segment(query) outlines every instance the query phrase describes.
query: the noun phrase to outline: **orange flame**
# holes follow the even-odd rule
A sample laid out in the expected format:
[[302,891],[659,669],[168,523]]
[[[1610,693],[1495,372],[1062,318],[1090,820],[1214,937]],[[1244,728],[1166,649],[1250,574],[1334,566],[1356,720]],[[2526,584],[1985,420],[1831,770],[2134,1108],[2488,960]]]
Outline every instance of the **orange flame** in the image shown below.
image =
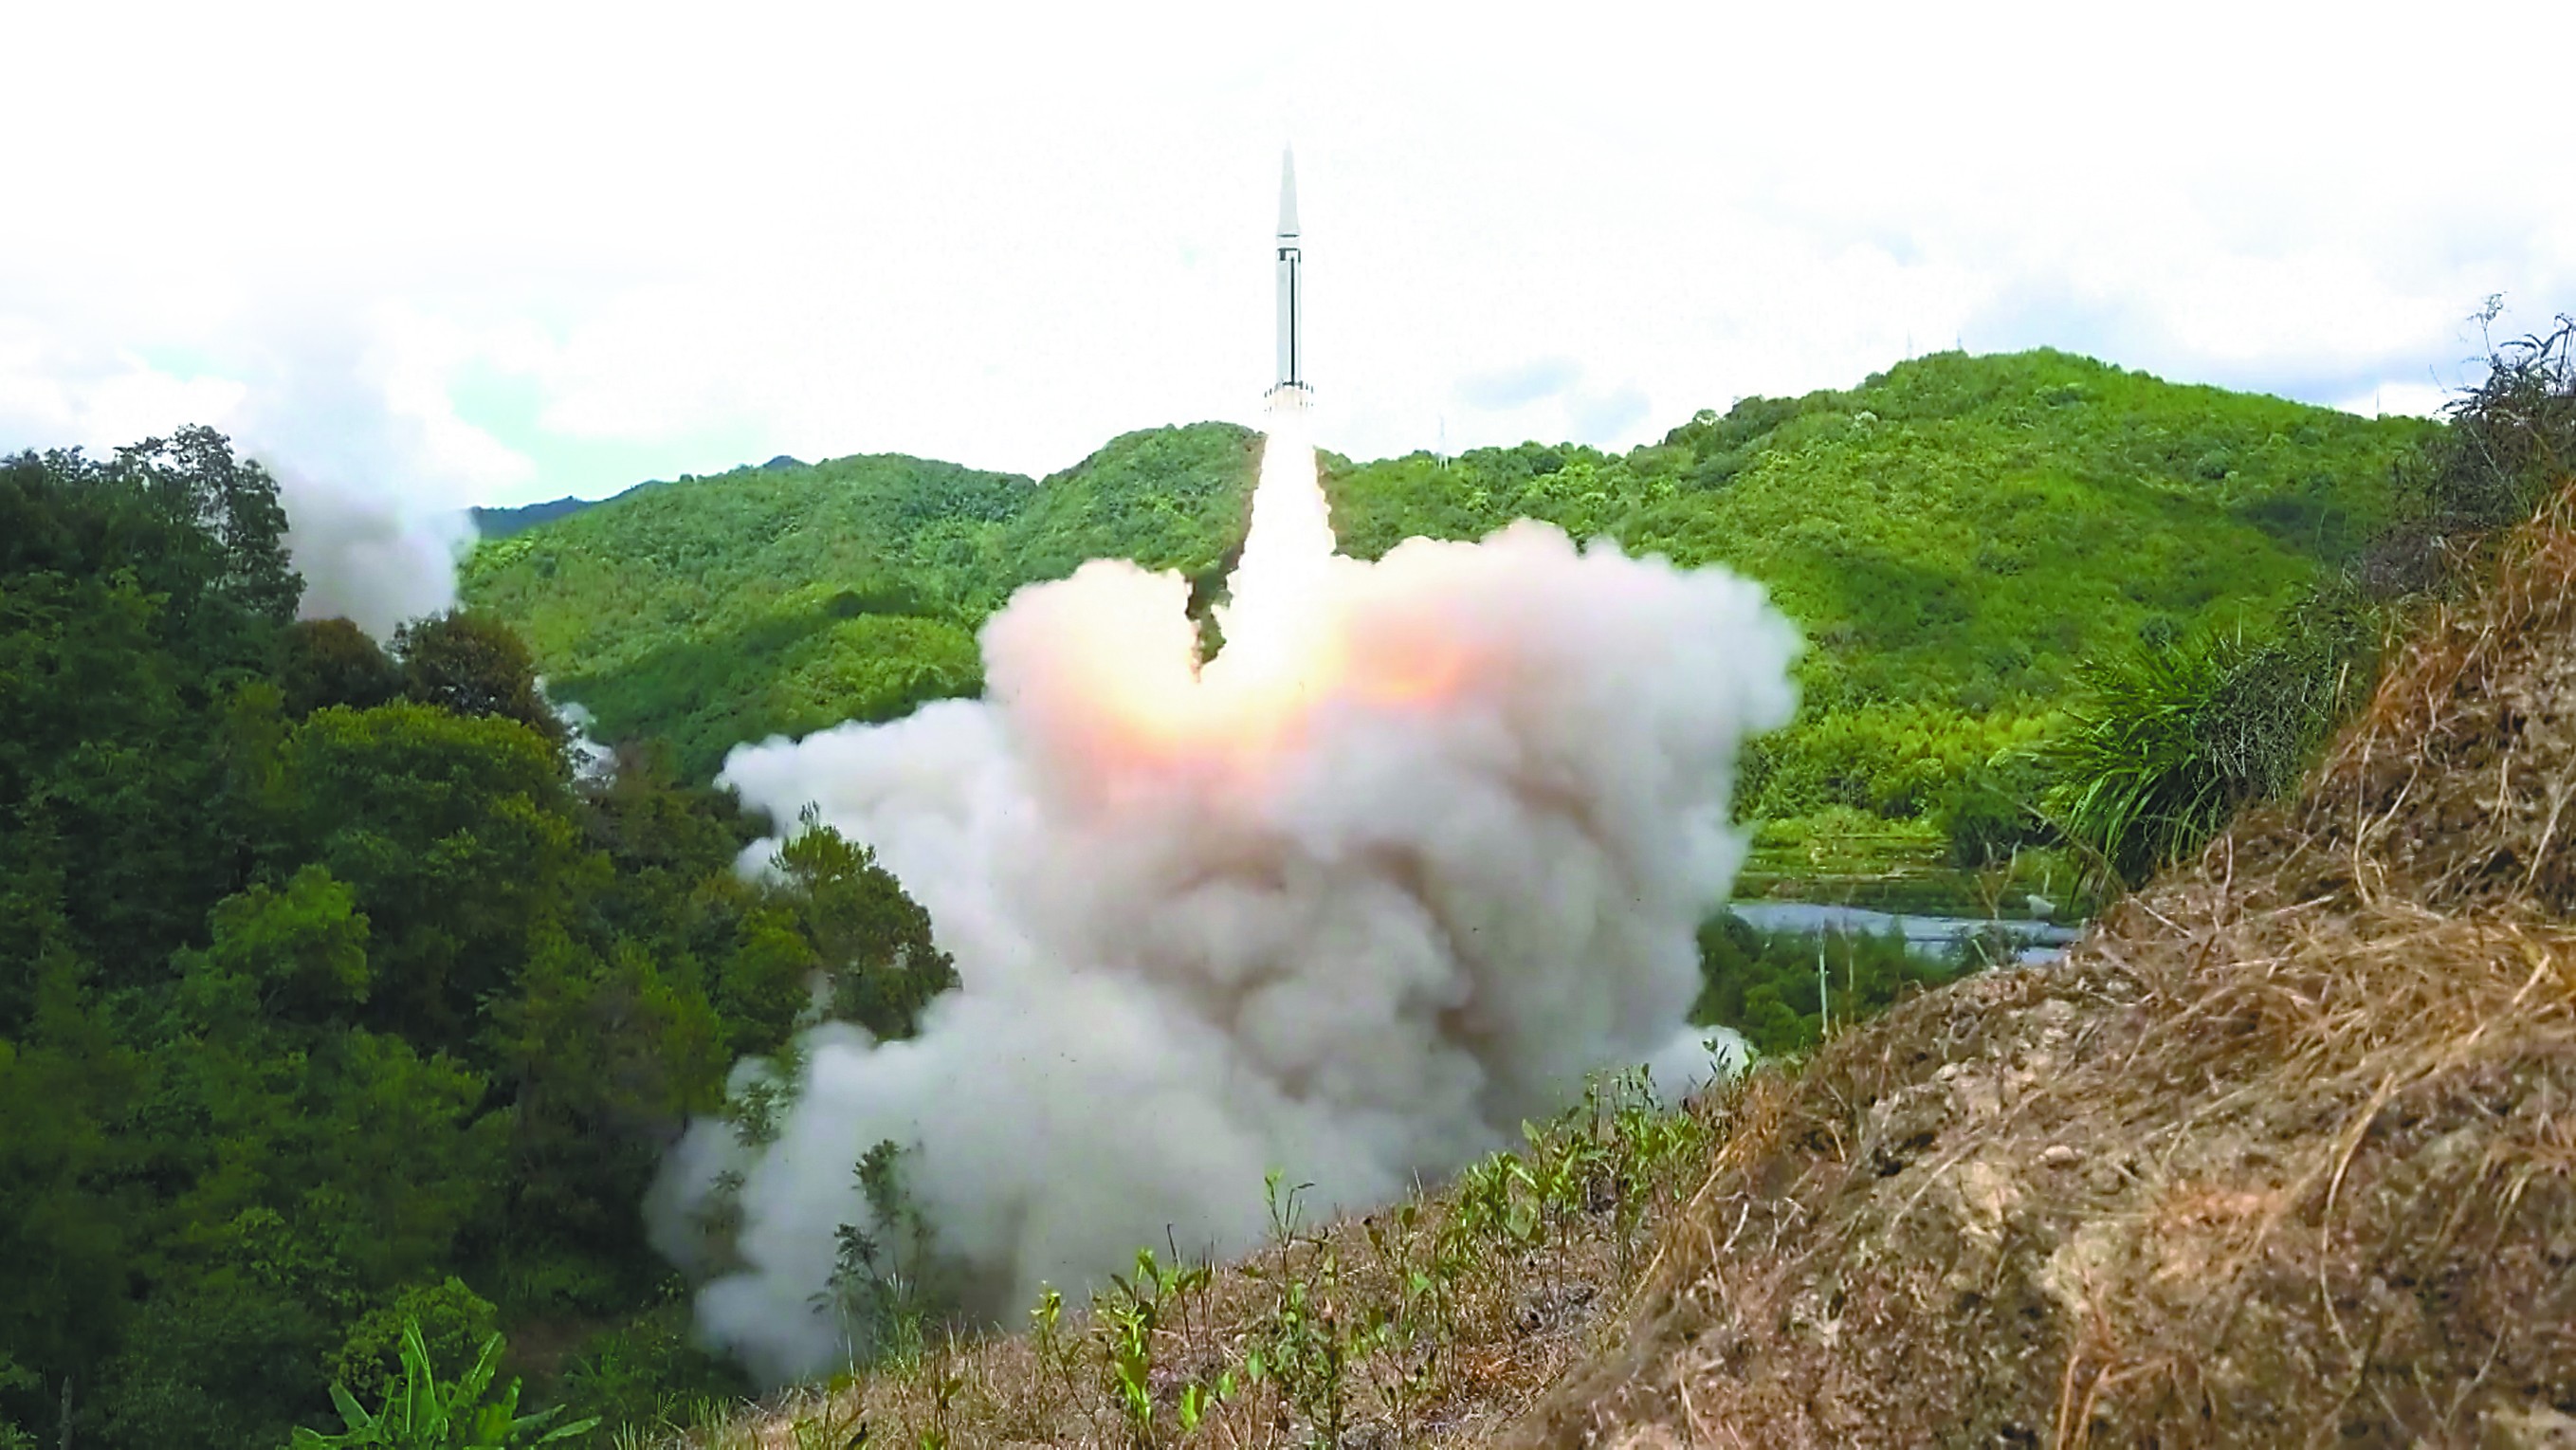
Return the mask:
[[1421,705],[1452,697],[1467,674],[1467,661],[1453,642],[1368,638],[1355,611],[1368,565],[1339,555],[1301,400],[1287,394],[1271,415],[1245,548],[1215,615],[1225,641],[1216,656],[1183,669],[1132,630],[1102,631],[1095,655],[1076,666],[1094,685],[1101,731],[1084,748],[1092,767],[1115,775],[1140,769],[1161,776],[1210,773],[1246,780],[1257,777],[1303,728],[1315,709],[1335,697],[1381,707]]

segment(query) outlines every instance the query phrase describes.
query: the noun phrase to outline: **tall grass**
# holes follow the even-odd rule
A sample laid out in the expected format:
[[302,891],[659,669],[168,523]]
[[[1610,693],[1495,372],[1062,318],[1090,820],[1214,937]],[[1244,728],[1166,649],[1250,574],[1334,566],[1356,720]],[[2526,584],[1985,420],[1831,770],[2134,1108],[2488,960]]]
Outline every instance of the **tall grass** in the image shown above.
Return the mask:
[[[2286,615],[2273,635],[2253,640],[2241,633],[2157,646],[2129,659],[2080,667],[2081,698],[2067,711],[2071,726],[2032,752],[2051,772],[2045,806],[2069,841],[2088,858],[2099,886],[2134,885],[2193,854],[2245,805],[2279,797],[2302,776],[2327,734],[2373,683],[2372,656],[2383,622],[2365,600],[2396,601],[2441,588],[2448,573],[2478,554],[2476,541],[2526,517],[2576,462],[2576,320],[2561,315],[2552,330],[2489,347],[2487,376],[2445,408],[2448,427],[2397,473],[2398,518],[2366,549],[2351,576],[2322,586]],[[2475,321],[2492,323],[2501,305],[2493,299]]]
[[2298,781],[2328,732],[2368,682],[2367,656],[2377,632],[2367,611],[2340,589],[2311,598],[2267,638],[2231,633],[2160,645],[2123,660],[2087,665],[2079,674],[2083,694],[2068,713],[2071,726],[2033,752],[2052,774],[2045,809],[2105,885],[2138,885],[2157,870],[2190,857],[2246,804],[2277,797]]

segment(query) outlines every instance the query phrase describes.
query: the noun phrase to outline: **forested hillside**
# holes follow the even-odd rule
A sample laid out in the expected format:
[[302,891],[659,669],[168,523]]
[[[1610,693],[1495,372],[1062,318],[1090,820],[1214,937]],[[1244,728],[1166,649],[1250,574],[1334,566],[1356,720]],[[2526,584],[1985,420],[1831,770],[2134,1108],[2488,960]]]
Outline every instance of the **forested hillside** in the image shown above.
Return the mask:
[[0,1443],[235,1450],[284,1444],[291,1424],[329,1422],[334,1378],[376,1403],[404,1322],[421,1323],[443,1377],[464,1369],[485,1332],[504,1326],[552,1393],[614,1414],[624,1394],[731,1385],[728,1371],[684,1348],[674,1276],[645,1243],[637,1206],[663,1147],[685,1116],[722,1103],[726,1068],[825,1012],[895,1035],[953,974],[892,878],[826,831],[799,839],[777,884],[746,883],[732,868],[752,832],[724,796],[683,785],[652,751],[627,752],[611,776],[578,776],[519,641],[489,620],[455,614],[407,625],[388,652],[343,620],[293,623],[302,585],[288,565],[275,483],[200,428],[99,462],[64,453],[0,458]]
[[[1327,485],[1346,550],[1373,557],[1409,536],[1474,537],[1523,516],[1691,564],[1724,563],[1765,582],[1811,638],[1801,723],[1756,750],[1744,806],[1767,821],[1760,875],[1798,875],[1912,860],[1974,865],[2039,833],[2023,806],[2032,783],[1988,765],[2000,748],[2035,738],[2079,661],[2206,631],[2254,629],[2372,534],[2388,513],[2390,467],[2433,426],[2413,419],[2367,420],[2277,399],[2181,385],[2054,352],[1916,358],[1849,390],[1740,402],[1621,457],[1578,446],[1530,446],[1359,463],[1327,457]],[[692,776],[709,774],[734,742],[902,713],[923,700],[979,687],[973,630],[1016,587],[1106,555],[1184,571],[1211,596],[1243,534],[1259,439],[1233,425],[1202,424],[1127,435],[1044,482],[883,455],[653,485],[479,549],[467,570],[467,597],[522,629],[555,690],[592,708],[607,735],[667,735]]]

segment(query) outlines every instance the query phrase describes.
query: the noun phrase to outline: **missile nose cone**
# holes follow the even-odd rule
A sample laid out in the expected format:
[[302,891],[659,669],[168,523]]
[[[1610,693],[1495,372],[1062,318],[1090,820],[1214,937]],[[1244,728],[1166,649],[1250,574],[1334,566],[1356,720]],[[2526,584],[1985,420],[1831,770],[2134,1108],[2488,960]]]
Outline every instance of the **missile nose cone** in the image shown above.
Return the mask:
[[1293,238],[1299,235],[1292,150],[1283,148],[1283,164],[1278,237]]

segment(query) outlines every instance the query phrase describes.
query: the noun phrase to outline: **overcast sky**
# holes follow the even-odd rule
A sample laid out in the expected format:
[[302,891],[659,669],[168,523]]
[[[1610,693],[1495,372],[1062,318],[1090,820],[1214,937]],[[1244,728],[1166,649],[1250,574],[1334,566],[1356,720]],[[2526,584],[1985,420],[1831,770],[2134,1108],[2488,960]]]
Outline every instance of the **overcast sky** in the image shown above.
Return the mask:
[[2275,8],[2254,4],[1992,8],[1828,5],[1270,6],[1091,7],[386,5],[134,7],[0,4],[0,447],[119,444],[193,420],[216,423],[283,468],[432,504],[522,502],[767,458],[894,450],[1040,474],[1070,464],[1120,430],[1206,418],[1255,419],[1273,355],[1269,255],[1281,141],[1295,141],[1307,242],[1309,358],[1325,443],[1359,456],[1540,438],[1627,447],[1740,395],[1848,385],[1912,352],[2055,345],[2156,372],[2368,411],[2430,408],[2478,348],[2468,313],[2503,292],[2509,329],[2576,308],[2576,202],[2564,146],[2576,4]]

